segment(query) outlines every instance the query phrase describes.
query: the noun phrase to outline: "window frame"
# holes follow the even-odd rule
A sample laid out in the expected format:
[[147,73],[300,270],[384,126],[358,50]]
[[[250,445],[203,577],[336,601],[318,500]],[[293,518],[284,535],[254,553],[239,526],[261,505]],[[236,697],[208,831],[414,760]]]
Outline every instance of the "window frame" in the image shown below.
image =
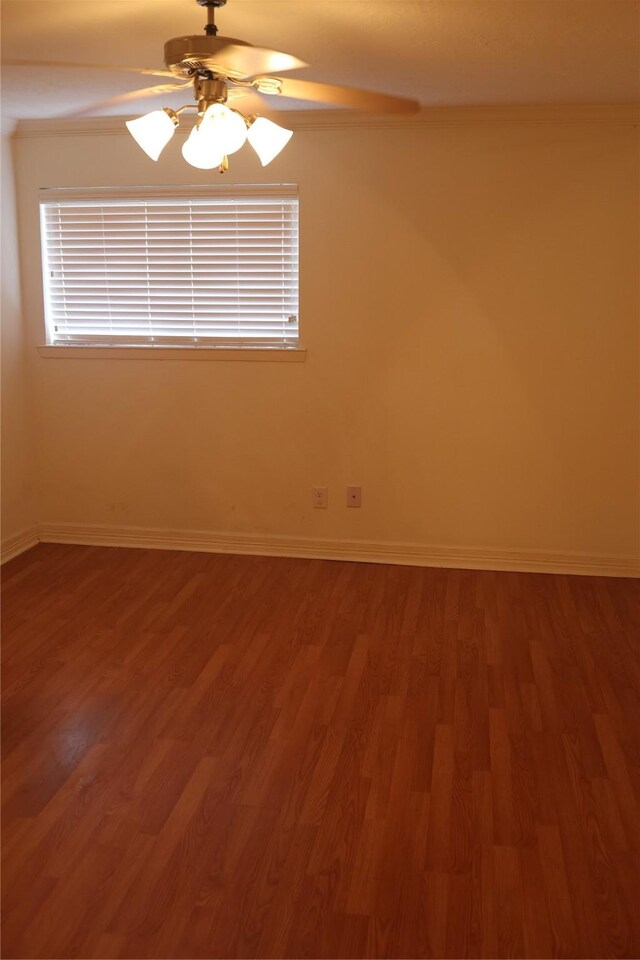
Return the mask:
[[[83,358],[110,357],[124,359],[147,359],[154,357],[163,359],[304,360],[306,353],[300,342],[299,327],[299,192],[296,184],[261,184],[187,185],[182,184],[163,186],[135,186],[78,188],[67,187],[43,188],[39,191],[44,325],[46,342],[37,348],[41,356],[58,358],[65,357]],[[52,328],[47,235],[45,227],[45,203],[84,201],[99,204],[101,200],[120,201],[166,199],[170,200],[211,199],[242,199],[251,197],[267,200],[271,198],[295,200],[295,233],[293,243],[293,261],[295,265],[294,289],[298,309],[296,337],[289,340],[262,342],[258,336],[247,342],[244,338],[174,336],[160,340],[153,337],[128,340],[124,337],[55,338]]]

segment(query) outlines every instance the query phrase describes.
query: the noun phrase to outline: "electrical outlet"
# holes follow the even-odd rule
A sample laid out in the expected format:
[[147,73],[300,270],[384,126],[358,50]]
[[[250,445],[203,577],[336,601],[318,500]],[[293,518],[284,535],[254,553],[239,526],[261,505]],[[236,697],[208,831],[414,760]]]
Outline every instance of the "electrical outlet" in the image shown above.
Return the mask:
[[312,504],[315,509],[327,509],[327,487],[325,486],[312,487]]
[[359,486],[347,486],[347,506],[359,508],[362,504],[362,488]]

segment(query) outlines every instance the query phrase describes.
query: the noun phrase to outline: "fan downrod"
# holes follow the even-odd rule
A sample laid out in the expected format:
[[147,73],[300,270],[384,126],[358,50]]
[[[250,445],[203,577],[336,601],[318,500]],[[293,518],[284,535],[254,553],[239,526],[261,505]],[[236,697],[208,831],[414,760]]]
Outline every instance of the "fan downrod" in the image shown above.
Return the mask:
[[216,36],[218,32],[218,29],[215,23],[215,10],[226,5],[227,0],[195,0],[201,6],[207,8],[208,20],[207,24],[205,27],[205,34],[208,36]]

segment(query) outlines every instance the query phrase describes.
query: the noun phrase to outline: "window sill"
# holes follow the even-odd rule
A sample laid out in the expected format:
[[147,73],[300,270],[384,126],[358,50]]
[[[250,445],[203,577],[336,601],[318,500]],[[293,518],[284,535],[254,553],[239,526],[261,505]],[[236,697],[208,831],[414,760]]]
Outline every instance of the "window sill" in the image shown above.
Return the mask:
[[280,362],[304,362],[306,358],[306,348],[235,348],[213,347],[157,347],[151,346],[101,347],[78,345],[43,345],[36,348],[41,357],[59,359],[91,359],[158,360]]

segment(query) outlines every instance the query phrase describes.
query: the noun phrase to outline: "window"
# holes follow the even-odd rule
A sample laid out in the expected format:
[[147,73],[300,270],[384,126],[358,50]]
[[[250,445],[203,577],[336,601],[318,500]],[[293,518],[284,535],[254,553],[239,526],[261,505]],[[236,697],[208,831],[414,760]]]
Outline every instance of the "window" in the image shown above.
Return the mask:
[[163,190],[132,188],[83,191],[61,189],[41,191],[41,219],[47,343],[51,344],[254,347],[289,348],[298,345],[298,200],[296,188],[285,186],[237,187],[229,188],[180,187]]

